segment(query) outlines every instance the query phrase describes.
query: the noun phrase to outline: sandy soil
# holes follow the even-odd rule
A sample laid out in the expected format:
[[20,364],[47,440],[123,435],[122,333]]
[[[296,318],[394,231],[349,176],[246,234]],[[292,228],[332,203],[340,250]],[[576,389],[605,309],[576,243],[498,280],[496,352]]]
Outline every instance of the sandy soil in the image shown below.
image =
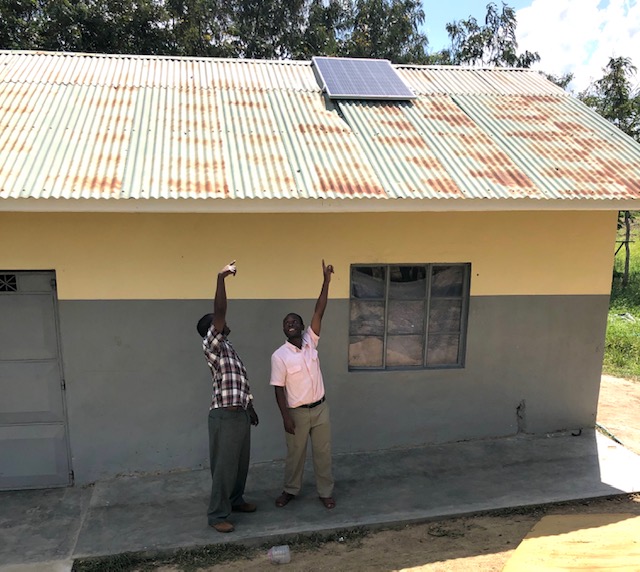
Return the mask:
[[[500,572],[511,555],[536,522],[545,514],[626,513],[640,515],[640,494],[588,501],[565,503],[533,510],[502,512],[488,515],[451,519],[403,527],[398,529],[375,531],[361,539],[347,539],[343,542],[329,542],[316,549],[292,550],[291,563],[281,566],[283,572],[399,571],[444,572]],[[640,455],[640,383],[603,375],[597,421],[627,447]],[[252,572],[275,569],[265,553],[251,559],[232,562],[205,569],[211,572]],[[163,567],[158,572],[173,572],[179,569]]]
[[640,455],[640,382],[636,382],[604,375],[602,378],[597,419],[598,424],[604,428],[622,442],[626,448]]

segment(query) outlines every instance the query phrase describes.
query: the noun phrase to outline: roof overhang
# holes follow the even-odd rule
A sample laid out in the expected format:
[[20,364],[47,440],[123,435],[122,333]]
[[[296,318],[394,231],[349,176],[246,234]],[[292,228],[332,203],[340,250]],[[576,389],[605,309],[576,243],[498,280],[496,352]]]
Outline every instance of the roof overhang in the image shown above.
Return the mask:
[[305,199],[163,199],[49,199],[45,200],[39,199],[3,199],[0,203],[0,212],[38,212],[145,213],[353,213],[376,212],[466,212],[521,211],[605,211],[640,210],[640,200],[609,200],[605,199],[583,200],[501,199],[500,200],[480,199],[449,200],[439,199]]

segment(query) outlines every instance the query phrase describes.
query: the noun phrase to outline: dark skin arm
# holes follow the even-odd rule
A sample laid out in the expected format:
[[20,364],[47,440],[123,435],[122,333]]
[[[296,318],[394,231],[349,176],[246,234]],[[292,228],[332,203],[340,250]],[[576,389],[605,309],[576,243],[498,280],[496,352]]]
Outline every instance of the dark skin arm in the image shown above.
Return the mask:
[[284,428],[286,432],[291,434],[295,434],[295,424],[293,420],[289,414],[285,392],[283,387],[275,386],[275,394],[276,400],[282,416]]
[[334,272],[333,265],[325,265],[325,262],[323,258],[322,262],[323,278],[323,282],[320,294],[317,301],[311,323],[311,328],[316,335],[320,335],[322,319],[327,305],[329,286],[331,280],[331,276]]
[[247,407],[247,412],[249,413],[251,425],[256,426],[259,424],[259,419],[257,414],[253,406],[253,402],[251,401],[250,401]]
[[223,333],[226,325],[227,300],[225,280],[227,276],[236,274],[237,268],[236,270],[235,260],[222,268],[217,277],[217,284],[214,302],[214,326],[217,331]]
[[[218,332],[225,333],[226,323],[227,300],[225,280],[227,276],[231,275],[235,276],[237,270],[235,264],[235,260],[223,267],[218,274],[216,292],[214,300],[214,318],[213,322],[215,328]],[[251,424],[257,426],[259,422],[258,416],[254,409],[252,400],[247,407]]]

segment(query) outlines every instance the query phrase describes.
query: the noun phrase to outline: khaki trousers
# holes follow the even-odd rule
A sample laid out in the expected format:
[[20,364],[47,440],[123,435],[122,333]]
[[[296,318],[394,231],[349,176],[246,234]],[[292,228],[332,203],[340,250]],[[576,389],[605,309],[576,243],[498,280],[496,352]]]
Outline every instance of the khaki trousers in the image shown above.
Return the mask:
[[288,410],[295,424],[295,436],[286,432],[287,455],[285,465],[285,478],[284,491],[290,494],[298,495],[301,489],[307,449],[307,443],[310,437],[312,449],[312,457],[318,495],[322,497],[331,497],[333,493],[334,482],[332,474],[331,443],[331,431],[329,415],[329,408],[326,401],[313,408],[297,407]]

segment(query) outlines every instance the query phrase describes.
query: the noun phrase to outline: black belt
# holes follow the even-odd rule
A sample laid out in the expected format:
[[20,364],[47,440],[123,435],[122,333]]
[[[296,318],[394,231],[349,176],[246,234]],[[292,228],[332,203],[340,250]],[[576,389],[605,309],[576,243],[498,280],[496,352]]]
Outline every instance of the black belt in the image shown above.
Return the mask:
[[297,406],[300,408],[314,408],[324,402],[326,398],[326,396],[323,396],[321,399],[315,402],[308,404]]

